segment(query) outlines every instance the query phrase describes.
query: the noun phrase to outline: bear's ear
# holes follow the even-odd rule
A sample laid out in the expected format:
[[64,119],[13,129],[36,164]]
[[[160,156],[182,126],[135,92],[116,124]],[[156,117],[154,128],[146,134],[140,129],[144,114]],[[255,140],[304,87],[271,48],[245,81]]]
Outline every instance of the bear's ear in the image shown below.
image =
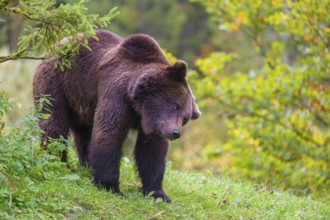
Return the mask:
[[189,94],[191,98],[191,103],[187,103],[190,104],[191,104],[191,120],[195,120],[199,118],[201,115],[201,111],[200,111],[198,106],[195,100],[194,94],[193,93],[189,85],[188,86]]
[[177,62],[167,68],[168,72],[167,73],[169,78],[176,81],[184,81],[187,74],[187,69],[188,69],[187,65],[184,61],[180,60],[177,61]]
[[198,106],[195,101],[195,99],[193,99],[192,106],[192,114],[191,119],[194,120],[198,119],[201,115],[201,111],[200,111]]

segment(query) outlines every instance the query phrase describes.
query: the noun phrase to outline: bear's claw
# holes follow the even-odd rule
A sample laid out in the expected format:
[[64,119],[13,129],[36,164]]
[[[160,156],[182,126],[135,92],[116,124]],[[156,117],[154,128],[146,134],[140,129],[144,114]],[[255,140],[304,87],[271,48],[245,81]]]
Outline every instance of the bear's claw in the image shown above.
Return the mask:
[[[167,196],[163,190],[158,190],[154,191],[151,191],[152,192],[154,193],[151,196],[156,199],[159,198],[161,198],[164,202],[169,203],[171,203],[171,200],[169,196]],[[148,196],[150,192],[149,190],[149,192],[145,192],[144,195],[147,196]]]

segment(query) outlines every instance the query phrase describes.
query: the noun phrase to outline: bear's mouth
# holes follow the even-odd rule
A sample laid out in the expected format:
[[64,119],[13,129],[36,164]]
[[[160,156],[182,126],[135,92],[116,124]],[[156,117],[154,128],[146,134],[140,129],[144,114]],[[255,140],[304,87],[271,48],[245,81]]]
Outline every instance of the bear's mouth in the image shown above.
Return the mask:
[[159,135],[162,137],[171,141],[173,141],[177,139],[178,139],[178,137],[174,137],[171,135]]
[[159,132],[157,132],[158,135],[162,137],[171,141],[173,141],[180,138],[180,135],[173,135],[173,132],[169,132],[162,130]]

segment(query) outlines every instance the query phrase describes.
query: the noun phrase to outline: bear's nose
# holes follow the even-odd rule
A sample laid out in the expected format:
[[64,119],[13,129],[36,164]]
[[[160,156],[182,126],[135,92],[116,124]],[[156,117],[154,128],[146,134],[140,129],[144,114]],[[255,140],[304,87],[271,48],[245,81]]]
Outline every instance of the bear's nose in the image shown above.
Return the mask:
[[176,139],[180,137],[181,135],[181,134],[180,130],[176,129],[174,129],[172,135],[173,139]]

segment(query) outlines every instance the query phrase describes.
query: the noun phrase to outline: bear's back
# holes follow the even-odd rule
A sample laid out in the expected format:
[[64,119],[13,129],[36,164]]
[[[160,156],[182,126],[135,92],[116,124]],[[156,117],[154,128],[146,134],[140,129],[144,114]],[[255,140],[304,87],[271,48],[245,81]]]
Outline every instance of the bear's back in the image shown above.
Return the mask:
[[121,37],[109,31],[105,30],[97,30],[95,31],[97,39],[96,41],[94,38],[90,38],[89,41],[89,45],[92,49],[94,51],[100,51],[104,50],[106,51],[116,46],[121,43],[124,39]]
[[76,112],[80,121],[88,124],[92,123],[93,113],[96,105],[99,87],[98,83],[102,74],[104,74],[104,71],[100,70],[100,62],[106,54],[106,53],[114,48],[122,42],[123,38],[115,34],[105,30],[97,30],[95,31],[97,39],[90,37],[88,40],[88,46],[93,50],[91,51],[81,46],[79,52],[74,56],[72,66],[71,68],[65,69],[63,73],[59,69],[54,71],[56,71],[60,81],[60,85],[69,104],[70,108]]
[[74,59],[74,63],[79,63],[80,61],[84,62],[85,61],[80,59],[86,57],[90,61],[95,60],[100,60],[105,54],[108,51],[120,44],[124,39],[121,37],[109,31],[105,30],[96,30],[95,33],[95,37],[97,38],[91,37],[88,38],[88,47],[92,49],[92,52],[88,49],[83,46],[80,47],[79,52],[75,57]]

